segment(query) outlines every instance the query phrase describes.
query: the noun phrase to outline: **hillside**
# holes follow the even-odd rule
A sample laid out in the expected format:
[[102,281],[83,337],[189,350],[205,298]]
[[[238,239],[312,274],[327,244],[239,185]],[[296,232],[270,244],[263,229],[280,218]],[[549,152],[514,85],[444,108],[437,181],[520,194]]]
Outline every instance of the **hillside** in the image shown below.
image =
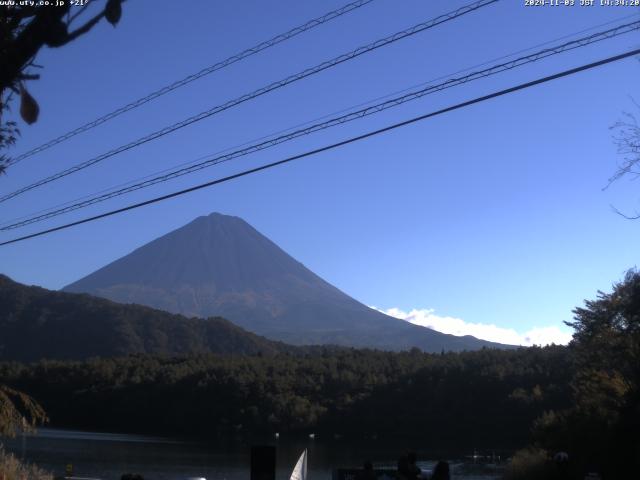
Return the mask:
[[504,351],[495,349],[464,353],[434,354],[346,349],[307,355],[233,356],[201,355],[169,359],[146,355],[125,358],[93,360],[84,362],[42,362],[31,365],[0,362],[0,377],[10,385],[32,395],[41,401],[55,427],[168,435],[201,436],[208,440],[245,435],[249,438],[281,431],[284,439],[295,433],[315,432],[321,440],[333,442],[336,433],[355,439],[379,435],[379,442],[397,441],[396,449],[406,448],[408,439],[418,440],[416,444],[441,448],[446,444],[454,445],[465,453],[481,445],[513,447],[524,444],[529,436],[532,422],[545,411],[566,409],[570,404],[569,382],[574,371],[567,347],[554,346]]
[[398,350],[416,347],[429,352],[472,350],[484,347],[507,347],[468,336],[460,337],[440,333],[428,328],[413,325],[378,312],[357,301],[318,276],[240,218],[214,213],[197,219],[190,223],[142,246],[129,254],[66,287],[64,291],[88,293],[122,303],[136,303],[178,314],[202,317],[221,316],[254,333],[293,344],[330,344]]
[[221,353],[255,354],[260,352],[268,354],[287,349],[288,347],[245,331],[223,318],[189,318],[137,305],[122,305],[100,298],[87,295],[50,291],[42,288],[26,286],[13,281],[6,276],[0,275],[0,360],[33,361],[43,358],[60,359],[83,359],[91,357],[107,357],[141,353],[158,354]]

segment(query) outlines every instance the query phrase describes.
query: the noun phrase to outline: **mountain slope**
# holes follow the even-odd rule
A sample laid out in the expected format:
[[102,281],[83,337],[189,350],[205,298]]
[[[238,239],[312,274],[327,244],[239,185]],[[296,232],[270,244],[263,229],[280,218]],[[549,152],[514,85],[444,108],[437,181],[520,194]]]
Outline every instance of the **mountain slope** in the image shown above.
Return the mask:
[[68,292],[85,292],[123,303],[136,303],[189,316],[222,316],[255,333],[294,344],[332,344],[397,350],[416,347],[429,351],[476,349],[486,346],[500,346],[467,336],[463,337],[442,334],[427,328],[412,325],[377,312],[358,302],[317,276],[240,218],[216,213],[202,217],[147,244],[65,288]]
[[291,348],[277,342],[273,342],[243,330],[230,322],[221,318],[202,319],[185,317],[137,305],[121,305],[98,297],[52,291],[37,287],[29,287],[13,281],[6,276],[0,275],[0,360],[33,361],[43,358],[58,359],[84,359],[97,356],[106,357],[142,353],[165,354],[209,353],[266,354],[276,353]]

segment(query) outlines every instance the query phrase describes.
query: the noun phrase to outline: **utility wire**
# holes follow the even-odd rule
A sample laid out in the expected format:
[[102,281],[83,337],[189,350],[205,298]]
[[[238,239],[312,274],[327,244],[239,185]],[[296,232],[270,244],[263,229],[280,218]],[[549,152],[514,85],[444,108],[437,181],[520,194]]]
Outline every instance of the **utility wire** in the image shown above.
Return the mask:
[[564,43],[564,44],[549,48],[457,78],[452,78],[442,83],[417,90],[359,110],[308,126],[286,134],[222,155],[218,155],[200,162],[106,193],[100,194],[78,202],[18,221],[0,227],[0,231],[7,231],[42,221],[157,184],[259,151],[323,130],[368,116],[452,87],[507,71],[555,55],[582,47],[640,29],[640,21],[636,21]]
[[177,168],[195,164],[212,156],[221,154],[299,128],[339,114],[372,104],[381,100],[387,99],[412,90],[452,76],[467,72],[490,64],[502,60],[545,46],[591,31],[640,15],[640,12],[627,15],[602,23],[525,48],[457,71],[449,74],[440,76],[366,101],[315,118],[241,143],[192,160],[139,177],[130,180],[68,201],[62,202],[51,207],[41,209],[31,213],[0,222],[0,227],[43,213],[76,203],[86,199],[146,180],[171,171]]
[[636,55],[640,54],[640,48],[577,67],[501,90],[416,117],[375,130],[335,143],[254,168],[178,191],[87,218],[48,229],[0,243],[0,247],[83,224],[176,197],[195,191],[226,182],[255,173],[334,149],[415,123],[440,115],[535,86],[614,62]]
[[631,18],[639,16],[640,12],[627,15],[549,40],[478,64],[459,70],[450,74],[444,75],[386,94],[316,118],[311,120],[252,139],[198,158],[133,179],[68,201],[62,202],[51,207],[41,209],[31,213],[0,222],[0,228],[19,221],[71,205],[107,192],[112,192],[123,187],[137,183],[171,171],[178,168],[195,164],[207,159],[213,155],[217,155],[264,140],[283,133],[289,132],[300,127],[306,126],[342,113],[351,111],[357,108],[366,106],[378,101],[383,100],[444,79],[482,67],[501,60],[507,59],[526,52],[545,46]]
[[124,113],[141,106],[172,91],[251,56],[288,40],[300,34],[337,18],[370,3],[375,0],[357,0],[309,21],[288,31],[256,45],[205,68],[196,73],[187,76],[98,118],[17,156],[11,159],[7,164],[10,166],[80,134],[92,129],[115,118]]
[[139,139],[111,150],[105,153],[45,178],[0,197],[0,203],[15,197],[33,189],[67,176],[104,160],[197,122],[250,100],[330,68],[397,41],[437,26],[494,3],[501,0],[480,0],[464,6],[448,13],[418,24],[399,32],[356,49],[298,73],[272,83],[253,92],[234,99],[164,128]]

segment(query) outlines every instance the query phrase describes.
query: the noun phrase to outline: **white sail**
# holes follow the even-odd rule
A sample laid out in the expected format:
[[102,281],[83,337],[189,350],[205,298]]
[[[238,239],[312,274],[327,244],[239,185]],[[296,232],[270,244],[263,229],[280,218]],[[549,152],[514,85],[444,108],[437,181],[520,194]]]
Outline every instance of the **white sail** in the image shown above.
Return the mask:
[[305,449],[299,458],[294,468],[290,477],[290,480],[307,480],[307,450]]

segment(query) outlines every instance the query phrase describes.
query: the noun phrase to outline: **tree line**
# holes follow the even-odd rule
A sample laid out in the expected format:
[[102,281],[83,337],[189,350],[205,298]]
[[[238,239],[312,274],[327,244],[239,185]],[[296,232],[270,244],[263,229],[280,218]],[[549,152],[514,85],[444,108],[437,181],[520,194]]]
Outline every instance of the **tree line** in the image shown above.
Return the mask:
[[24,392],[39,401],[54,426],[116,431],[227,438],[230,434],[251,435],[276,433],[338,435],[354,438],[415,438],[424,445],[455,446],[459,451],[479,445],[495,448],[516,448],[531,444],[548,453],[568,451],[575,476],[593,466],[613,479],[640,468],[640,348],[640,273],[632,270],[608,293],[600,292],[597,298],[574,310],[574,336],[570,345],[453,353],[429,354],[416,350],[399,352],[323,347],[257,351],[246,354],[206,353],[181,356],[143,354],[78,361],[44,360],[34,363],[0,362],[0,381],[6,392]]
[[523,445],[529,440],[529,425],[547,410],[569,407],[568,383],[572,375],[566,347],[552,346],[507,351],[490,349],[461,353],[428,354],[415,350],[400,353],[350,349],[319,349],[312,353],[284,353],[273,355],[222,355],[208,354],[179,357],[136,355],[120,358],[102,358],[79,362],[65,361],[42,361],[29,365],[12,362],[0,364],[0,379],[8,384],[37,398],[48,414],[53,425],[76,428],[180,435],[225,436],[232,432],[249,435],[274,432],[309,433],[355,437],[426,437],[437,443],[502,446]]

